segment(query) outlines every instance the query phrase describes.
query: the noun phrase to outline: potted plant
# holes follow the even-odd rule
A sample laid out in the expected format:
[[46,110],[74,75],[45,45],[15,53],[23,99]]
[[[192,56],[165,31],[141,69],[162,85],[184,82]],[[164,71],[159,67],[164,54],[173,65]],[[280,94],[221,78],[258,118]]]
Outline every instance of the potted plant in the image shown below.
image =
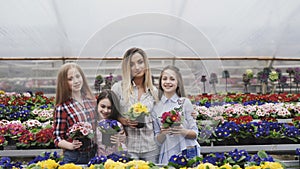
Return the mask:
[[102,135],[102,142],[104,145],[111,146],[113,145],[110,140],[111,136],[115,134],[116,134],[121,131],[121,129],[119,125],[118,126],[118,121],[116,120],[108,119],[105,119],[101,120],[98,124],[98,129],[101,131]]
[[140,102],[134,104],[129,108],[128,112],[125,113],[125,116],[128,116],[126,117],[133,121],[137,121],[138,123],[137,128],[143,128],[145,125],[145,117],[150,115],[150,111],[149,113],[147,106],[144,105]]
[[91,140],[94,136],[94,131],[93,133],[92,125],[90,123],[86,122],[78,122],[74,124],[73,124],[69,130],[68,133],[70,137],[74,140],[76,139],[77,140],[81,141],[83,145],[79,148],[81,149],[84,149],[91,145]]

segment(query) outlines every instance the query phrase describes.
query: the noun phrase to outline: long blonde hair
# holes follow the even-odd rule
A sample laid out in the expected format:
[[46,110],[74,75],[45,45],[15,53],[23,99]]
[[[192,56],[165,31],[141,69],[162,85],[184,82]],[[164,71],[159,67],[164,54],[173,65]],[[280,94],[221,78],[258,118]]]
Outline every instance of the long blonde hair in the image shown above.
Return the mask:
[[122,77],[123,75],[122,84],[122,91],[126,102],[128,102],[131,94],[132,94],[133,90],[132,80],[131,69],[130,64],[132,56],[136,53],[138,53],[143,57],[145,65],[145,71],[144,80],[143,84],[145,89],[149,88],[150,92],[157,102],[158,100],[157,92],[154,91],[154,87],[152,82],[152,78],[151,71],[149,67],[149,63],[148,58],[146,54],[143,50],[139,48],[134,47],[129,49],[125,52],[125,53],[123,57],[122,64]]
[[57,78],[56,97],[56,104],[61,104],[69,100],[72,95],[72,91],[70,89],[69,91],[68,78],[68,71],[73,68],[76,68],[79,72],[82,77],[83,81],[83,85],[81,91],[82,94],[91,99],[95,99],[93,96],[93,95],[89,86],[86,78],[82,70],[78,64],[74,63],[67,63],[63,65],[62,65],[58,72]]

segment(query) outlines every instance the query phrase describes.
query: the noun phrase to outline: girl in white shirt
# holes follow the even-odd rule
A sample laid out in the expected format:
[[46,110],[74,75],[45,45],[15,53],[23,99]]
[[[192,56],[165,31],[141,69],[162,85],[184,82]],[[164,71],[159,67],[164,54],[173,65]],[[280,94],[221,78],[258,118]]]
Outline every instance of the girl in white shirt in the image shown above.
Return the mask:
[[[180,73],[178,68],[174,66],[166,66],[162,71],[159,80],[159,95],[160,101],[155,106],[153,112],[154,124],[154,128],[155,136],[157,141],[160,146],[159,164],[168,164],[169,158],[173,155],[181,154],[185,155],[189,158],[200,155],[200,146],[198,142],[197,143],[198,128],[196,123],[192,116],[192,112],[194,112],[193,106],[189,99],[185,97],[185,95],[182,77]],[[183,120],[180,126],[164,128],[161,122],[161,118],[163,113],[179,107],[182,109],[181,116]]]

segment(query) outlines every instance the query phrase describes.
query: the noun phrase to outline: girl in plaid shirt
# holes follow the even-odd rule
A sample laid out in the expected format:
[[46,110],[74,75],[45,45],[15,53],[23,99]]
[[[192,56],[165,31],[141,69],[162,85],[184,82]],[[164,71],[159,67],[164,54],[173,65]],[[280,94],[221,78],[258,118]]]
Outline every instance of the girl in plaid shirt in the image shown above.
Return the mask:
[[82,148],[83,144],[80,140],[72,140],[68,135],[68,129],[74,124],[78,122],[88,122],[92,124],[94,132],[96,128],[95,112],[96,100],[89,87],[87,81],[83,72],[81,68],[77,64],[73,63],[65,63],[60,69],[58,73],[57,79],[56,98],[56,103],[54,115],[54,133],[55,139],[54,141],[56,146],[62,148],[64,153],[64,157],[63,162],[68,163],[83,164],[87,164],[91,158],[95,156],[95,152],[96,148],[93,140],[91,140],[85,148]]

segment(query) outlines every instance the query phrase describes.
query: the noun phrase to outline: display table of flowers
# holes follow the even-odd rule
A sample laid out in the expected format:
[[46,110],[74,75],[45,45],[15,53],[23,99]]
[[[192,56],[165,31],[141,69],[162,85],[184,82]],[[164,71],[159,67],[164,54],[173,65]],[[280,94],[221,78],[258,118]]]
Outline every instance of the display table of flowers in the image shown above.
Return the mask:
[[72,163],[68,163],[66,164],[61,161],[62,157],[56,152],[45,152],[28,162],[13,161],[8,157],[2,157],[0,160],[0,168],[22,168],[33,169],[37,168],[42,169],[62,169],[64,168],[69,169],[76,168],[80,169],[84,168],[93,169],[99,168],[100,169],[122,169],[137,168],[135,169],[143,168],[150,169],[169,168],[173,168],[177,169],[182,168],[209,169],[283,169],[288,168],[292,169],[299,168],[300,166],[298,161],[294,161],[293,163],[286,163],[277,160],[263,151],[259,151],[258,153],[251,155],[246,151],[242,150],[234,149],[233,151],[227,152],[217,153],[213,153],[209,154],[204,157],[195,157],[191,159],[187,159],[186,156],[180,155],[173,155],[169,160],[168,164],[155,164],[150,161],[135,160],[131,158],[126,152],[116,152],[107,156],[97,156],[91,159],[88,164],[77,165]]
[[[251,94],[211,95],[208,94],[204,95],[189,96],[195,106],[195,110],[199,113],[197,122],[199,127],[199,141],[202,147],[201,151],[203,155],[214,153],[230,152],[236,148],[253,153],[260,151],[295,154],[295,149],[300,147],[299,141],[300,139],[299,125],[300,117],[300,106],[299,102],[300,94],[277,94],[265,95]],[[62,151],[55,148],[53,142],[53,134],[52,121],[54,98],[45,96],[42,92],[32,93],[28,92],[24,93],[6,93],[0,90],[0,157],[35,157],[44,152],[57,153]]]
[[29,92],[18,94],[20,93],[6,93],[0,90],[0,150],[19,149],[54,148],[53,139],[53,129],[52,125],[53,117],[53,113],[54,97],[46,97],[42,92],[38,92],[34,93]]
[[194,104],[196,110],[199,114],[197,118],[199,129],[199,142],[203,145],[211,145],[215,146],[220,145],[266,145],[289,144],[298,144],[300,140],[300,105],[298,101],[300,97],[300,94],[270,94],[266,95],[248,94],[235,94],[233,95],[204,95],[192,96],[190,97]]

